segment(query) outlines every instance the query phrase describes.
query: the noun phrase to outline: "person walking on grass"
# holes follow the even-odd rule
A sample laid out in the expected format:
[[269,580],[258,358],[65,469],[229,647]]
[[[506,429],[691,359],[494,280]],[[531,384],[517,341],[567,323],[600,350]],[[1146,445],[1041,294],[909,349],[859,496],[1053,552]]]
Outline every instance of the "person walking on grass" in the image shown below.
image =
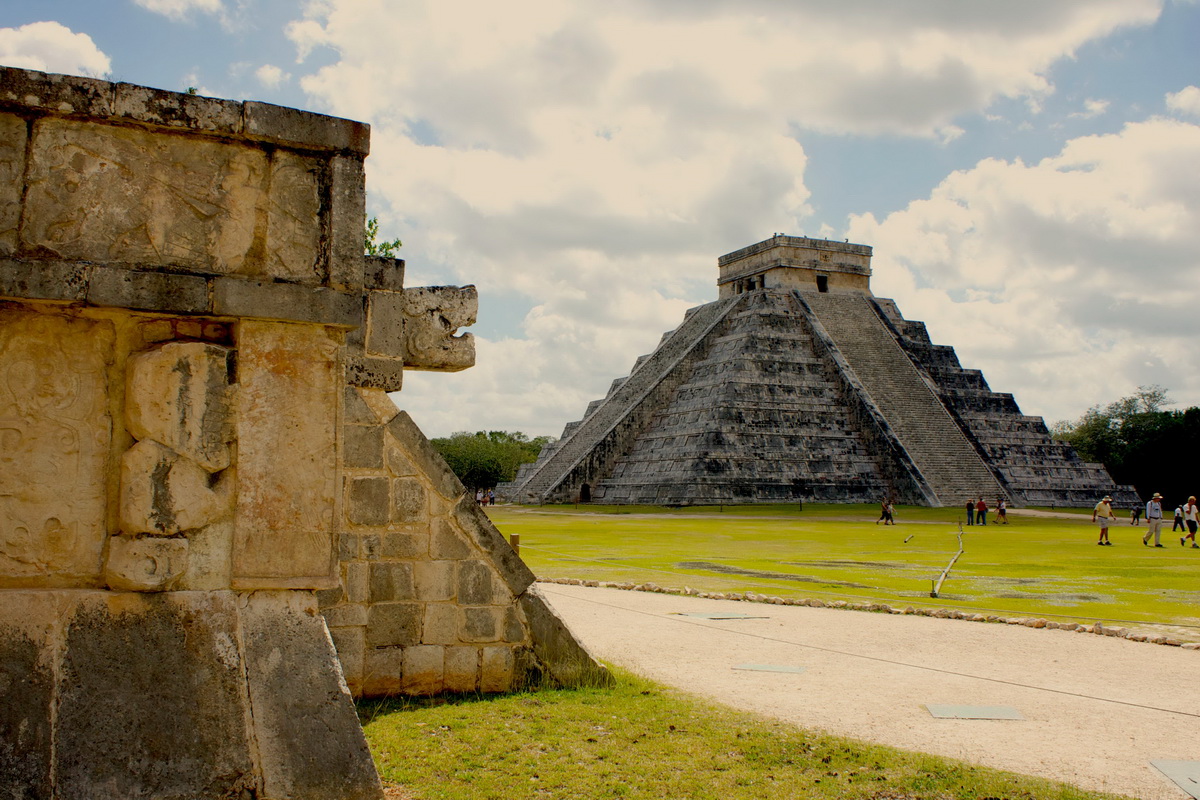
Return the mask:
[[1092,521],[1099,525],[1099,538],[1098,545],[1103,545],[1111,546],[1112,544],[1109,538],[1109,526],[1116,517],[1111,506],[1112,498],[1106,495],[1095,507],[1093,513]]
[[986,503],[982,497],[980,497],[975,508],[977,521],[979,525],[987,525],[986,516],[988,509]]
[[1160,540],[1162,521],[1162,495],[1156,491],[1145,507],[1148,528],[1143,540],[1143,545],[1147,545],[1152,535],[1155,542],[1155,547],[1162,547]]
[[1186,504],[1183,509],[1184,518],[1188,528],[1188,533],[1180,539],[1181,546],[1185,545],[1186,540],[1190,538],[1192,541],[1192,548],[1196,549],[1200,549],[1200,545],[1196,543],[1196,536],[1198,524],[1198,515],[1200,515],[1200,508],[1197,507],[1195,496],[1190,496]]
[[1183,506],[1181,505],[1176,507],[1174,514],[1174,522],[1172,530],[1173,532],[1182,530],[1186,530],[1184,522]]
[[965,508],[966,510],[966,523],[969,527],[974,525],[975,502],[973,498],[967,500]]
[[[1131,513],[1131,520],[1130,525],[1135,526],[1139,524],[1142,513],[1142,507],[1139,501],[1139,503],[1134,504]],[[1147,520],[1149,517],[1147,513]]]
[[1003,497],[999,497],[997,504],[997,511],[995,520],[995,524],[1008,524],[1007,513],[1007,506],[1006,501]]

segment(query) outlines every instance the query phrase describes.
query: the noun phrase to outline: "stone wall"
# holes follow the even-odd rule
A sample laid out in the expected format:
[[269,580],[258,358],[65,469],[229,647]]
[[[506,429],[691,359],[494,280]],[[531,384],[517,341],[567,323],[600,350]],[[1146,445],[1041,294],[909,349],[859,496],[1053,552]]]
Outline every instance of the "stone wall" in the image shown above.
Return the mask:
[[400,389],[404,368],[458,370],[474,363],[473,341],[455,329],[473,323],[477,300],[473,287],[403,287],[403,261],[363,257],[364,165],[370,129],[359,123],[258,103],[240,103],[0,67],[0,454],[0,759],[0,795],[18,797],[379,798],[382,791],[355,714],[346,677],[358,692],[505,691],[536,676],[564,682],[607,679],[532,587],[532,576],[478,509],[463,508],[464,493],[416,427],[384,394]]

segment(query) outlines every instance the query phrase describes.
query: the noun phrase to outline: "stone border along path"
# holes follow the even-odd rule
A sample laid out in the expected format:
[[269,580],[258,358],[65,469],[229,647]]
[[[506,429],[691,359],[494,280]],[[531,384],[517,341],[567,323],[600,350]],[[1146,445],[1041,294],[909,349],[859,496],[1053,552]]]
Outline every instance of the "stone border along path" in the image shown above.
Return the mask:
[[[705,599],[761,603],[775,605],[838,609],[900,615],[910,615],[1022,626],[1030,628],[1088,633],[1180,648],[1186,650],[1200,650],[1200,641],[1191,642],[1170,636],[1149,634],[1123,627],[1104,626],[1100,620],[1090,625],[1080,623],[1056,622],[1039,617],[1008,617],[967,612],[945,608],[932,609],[909,606],[902,609],[881,603],[854,603],[840,600],[828,601],[811,598],[799,599],[765,595],[752,592],[703,592],[690,587],[679,588],[659,586],[653,583],[612,582],[569,578],[539,578],[538,583],[579,586],[694,597]],[[1195,634],[1200,638],[1200,629]],[[1155,623],[1135,623],[1149,625]]]
[[[1179,647],[1144,648],[1116,636],[1056,636],[1028,621],[1024,624],[954,626],[934,617],[950,617],[950,612],[910,613],[884,606],[782,600],[749,593],[752,601],[774,603],[766,617],[714,621],[680,615],[687,612],[745,611],[745,594],[678,592],[643,584],[640,591],[620,591],[612,584],[567,580],[542,583],[542,593],[595,656],[611,664],[717,702],[811,729],[1066,782],[1090,790],[1120,793],[1143,800],[1178,800],[1186,795],[1151,764],[1152,760],[1200,761],[1200,699],[1196,655]],[[933,718],[925,704],[1008,706],[1019,711],[1025,720],[957,720]],[[745,663],[806,668],[800,673],[734,670]],[[876,614],[838,614],[843,608],[875,608]]]

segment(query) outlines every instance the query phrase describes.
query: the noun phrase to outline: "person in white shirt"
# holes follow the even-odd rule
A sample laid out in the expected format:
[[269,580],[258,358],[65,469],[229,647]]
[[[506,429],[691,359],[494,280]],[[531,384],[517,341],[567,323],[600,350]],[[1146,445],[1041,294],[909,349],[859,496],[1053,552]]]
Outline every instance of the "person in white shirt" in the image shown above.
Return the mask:
[[1162,522],[1162,495],[1157,492],[1153,494],[1152,498],[1146,505],[1147,532],[1143,538],[1143,544],[1147,546],[1149,538],[1153,535],[1155,542],[1155,547],[1162,547],[1160,537]]
[[1186,539],[1190,538],[1192,541],[1192,548],[1200,549],[1200,545],[1196,544],[1196,534],[1198,525],[1197,521],[1200,510],[1197,506],[1195,496],[1190,496],[1184,508],[1184,516],[1189,532],[1185,536],[1180,538],[1181,546],[1185,545]]

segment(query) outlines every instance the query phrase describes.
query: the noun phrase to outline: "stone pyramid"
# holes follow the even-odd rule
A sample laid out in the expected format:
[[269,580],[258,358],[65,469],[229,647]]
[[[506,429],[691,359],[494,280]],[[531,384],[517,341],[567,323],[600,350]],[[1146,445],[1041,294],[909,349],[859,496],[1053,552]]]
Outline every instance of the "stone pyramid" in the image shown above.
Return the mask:
[[992,392],[980,371],[962,368],[952,347],[932,344],[923,323],[904,320],[893,301],[872,296],[870,285],[870,246],[780,235],[719,258],[718,300],[689,310],[680,326],[664,335],[656,351],[637,360],[629,376],[614,381],[606,397],[596,401],[508,485],[499,494],[520,503],[587,501],[668,505],[781,502],[868,503],[889,495],[899,502],[931,506],[956,506],[983,495],[991,505],[1001,496],[1014,505],[1090,506],[1107,492],[1121,505],[1138,502],[1131,487],[1116,485],[1102,465],[1083,462],[1070,446],[1052,440],[1042,418],[1022,414],[1011,394]]

